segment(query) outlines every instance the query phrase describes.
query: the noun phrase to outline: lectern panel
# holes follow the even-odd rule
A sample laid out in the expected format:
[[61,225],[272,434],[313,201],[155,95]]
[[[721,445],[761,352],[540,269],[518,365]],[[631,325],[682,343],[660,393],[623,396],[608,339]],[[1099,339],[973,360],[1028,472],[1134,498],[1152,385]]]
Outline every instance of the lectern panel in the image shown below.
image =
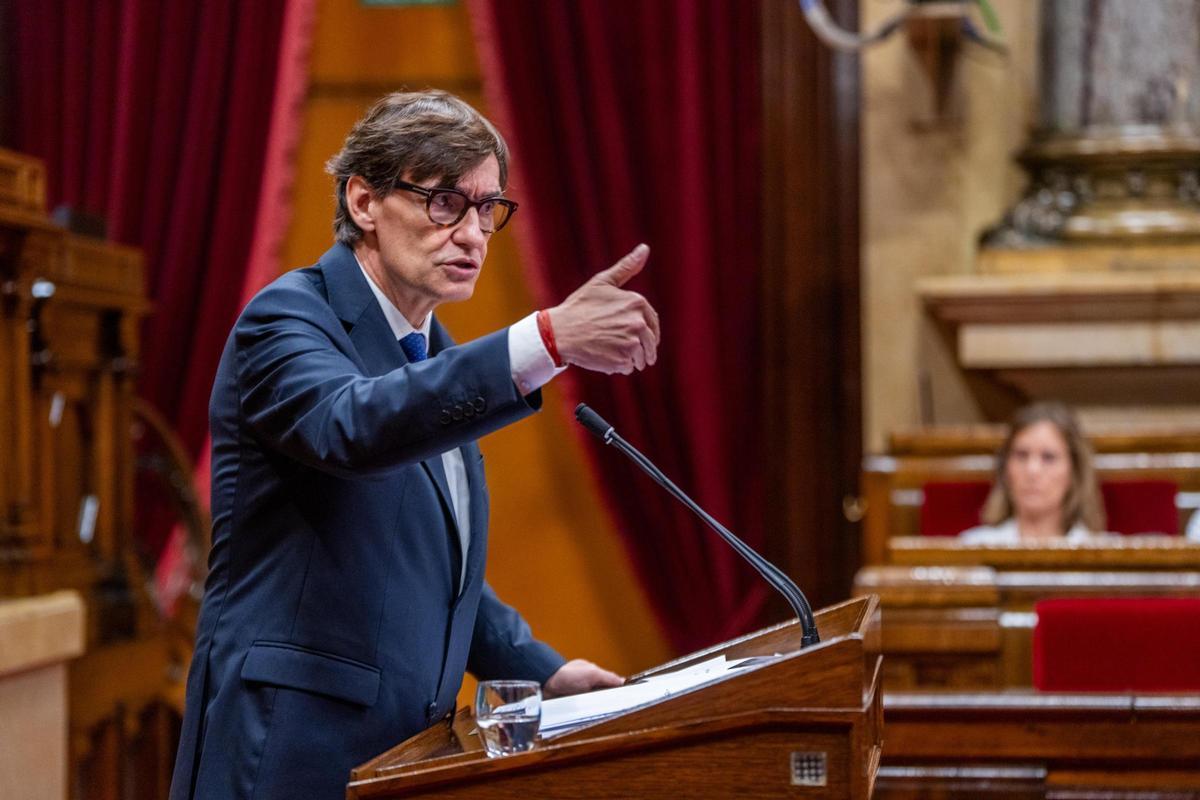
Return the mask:
[[777,651],[800,639],[796,622],[761,631],[647,671],[653,675],[717,656],[780,656],[726,674],[716,680],[542,742],[529,752],[490,759],[480,752],[469,709],[460,710],[454,721],[442,722],[353,771],[348,797],[519,798],[573,796],[607,798],[756,797],[869,798],[882,747],[878,601],[870,596],[841,604],[816,614],[822,643],[799,650]]

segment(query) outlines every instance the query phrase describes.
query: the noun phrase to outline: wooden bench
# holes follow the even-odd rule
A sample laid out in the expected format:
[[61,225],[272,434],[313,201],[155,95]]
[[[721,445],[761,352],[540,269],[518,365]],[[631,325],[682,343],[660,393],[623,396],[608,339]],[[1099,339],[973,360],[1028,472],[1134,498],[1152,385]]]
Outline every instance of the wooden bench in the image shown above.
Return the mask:
[[877,777],[874,797],[878,800],[961,797],[975,795],[997,798],[1175,798],[1196,798],[1200,793],[1200,695],[1082,694],[1005,692],[988,694],[926,693],[889,693],[884,696],[885,733],[882,761]]
[[883,682],[886,691],[936,687],[985,690],[1032,686],[1032,633],[1036,620],[1033,610],[1036,601],[1054,597],[1200,597],[1200,545],[1174,536],[1118,537],[1075,544],[1054,541],[1037,547],[964,545],[954,539],[896,538],[888,540],[883,563],[862,568],[855,578],[854,594],[878,594],[883,612],[881,649],[884,655]]
[[[888,453],[897,456],[948,456],[977,454],[992,455],[998,450],[1007,432],[1007,425],[988,423],[984,424],[927,426],[900,429],[892,432],[888,439]],[[1174,423],[1153,424],[1141,423],[1134,425],[1112,424],[1087,426],[1087,436],[1095,453],[1147,453],[1200,452],[1200,426]]]
[[[864,459],[861,485],[865,504],[862,533],[863,564],[873,565],[888,563],[888,543],[890,538],[920,535],[919,519],[924,487],[929,482],[990,481],[994,474],[994,455],[977,453],[952,455],[869,455]],[[1106,481],[1167,480],[1178,486],[1179,532],[1200,505],[1200,449],[1193,451],[1155,452],[1113,452],[1096,454],[1095,463],[1098,479]]]

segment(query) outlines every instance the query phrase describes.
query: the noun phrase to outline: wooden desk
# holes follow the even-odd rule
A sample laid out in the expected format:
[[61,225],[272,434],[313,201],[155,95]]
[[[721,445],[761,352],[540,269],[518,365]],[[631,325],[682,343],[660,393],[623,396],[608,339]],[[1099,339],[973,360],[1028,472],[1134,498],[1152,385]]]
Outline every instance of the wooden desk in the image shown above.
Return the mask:
[[1200,544],[1173,537],[1118,537],[1075,545],[1055,541],[1039,547],[961,545],[955,540],[891,539],[886,565],[864,567],[855,578],[854,592],[878,595],[883,609],[882,644],[885,689],[892,691],[920,688],[975,688],[983,690],[1031,686],[1033,607],[1038,600],[1053,597],[1200,596]]
[[876,800],[909,800],[979,795],[994,798],[1095,798],[1139,800],[1200,797],[1200,695],[1068,694],[1011,691],[991,694],[926,693],[886,693],[884,697],[885,734],[882,765],[876,782]]
[[73,592],[57,592],[52,594],[15,600],[0,600],[0,798],[41,798],[59,800],[66,798],[68,785],[67,662],[81,654],[84,647],[84,608],[79,596]]

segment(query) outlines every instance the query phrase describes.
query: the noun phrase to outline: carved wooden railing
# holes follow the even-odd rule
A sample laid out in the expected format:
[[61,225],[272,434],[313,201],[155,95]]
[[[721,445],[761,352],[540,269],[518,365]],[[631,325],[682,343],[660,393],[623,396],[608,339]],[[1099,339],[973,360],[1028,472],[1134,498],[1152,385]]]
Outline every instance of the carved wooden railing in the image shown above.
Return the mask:
[[[164,462],[185,473],[191,469],[158,417],[135,400],[134,387],[139,355],[138,330],[149,307],[144,295],[141,253],[134,249],[70,233],[51,224],[45,212],[45,173],[39,161],[0,149],[0,454],[0,596],[27,596],[62,589],[76,589],[86,605],[86,650],[69,670],[70,796],[79,800],[147,800],[166,797],[182,711],[182,690],[194,617],[186,603],[176,622],[163,619],[150,580],[154,568],[138,545],[135,522],[136,445],[132,431],[153,429]],[[201,549],[206,522],[195,501],[182,492],[177,515]]]

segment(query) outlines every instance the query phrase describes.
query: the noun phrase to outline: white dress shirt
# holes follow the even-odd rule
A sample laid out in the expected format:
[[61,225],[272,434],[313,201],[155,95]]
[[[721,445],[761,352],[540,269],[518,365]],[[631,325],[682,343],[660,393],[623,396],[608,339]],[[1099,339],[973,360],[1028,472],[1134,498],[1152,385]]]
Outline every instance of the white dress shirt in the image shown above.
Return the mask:
[[[508,346],[511,373],[514,383],[522,395],[527,395],[544,385],[565,368],[556,368],[542,341],[536,324],[536,311],[508,328]],[[454,516],[462,552],[460,579],[460,592],[465,579],[468,549],[470,542],[470,498],[464,461],[460,447],[442,454],[442,461],[452,501]],[[433,313],[428,314],[418,328],[414,327],[383,293],[359,261],[358,265],[381,308],[394,336],[398,340],[415,331],[424,336],[427,353]]]
[[[957,538],[965,544],[980,545],[1014,545],[1023,541],[1015,518],[1010,518],[995,526],[983,525],[974,527],[960,533]],[[1077,542],[1086,540],[1097,535],[1085,527],[1081,522],[1077,522],[1065,535],[1065,540],[1069,542]],[[1031,539],[1027,541],[1036,541]]]

